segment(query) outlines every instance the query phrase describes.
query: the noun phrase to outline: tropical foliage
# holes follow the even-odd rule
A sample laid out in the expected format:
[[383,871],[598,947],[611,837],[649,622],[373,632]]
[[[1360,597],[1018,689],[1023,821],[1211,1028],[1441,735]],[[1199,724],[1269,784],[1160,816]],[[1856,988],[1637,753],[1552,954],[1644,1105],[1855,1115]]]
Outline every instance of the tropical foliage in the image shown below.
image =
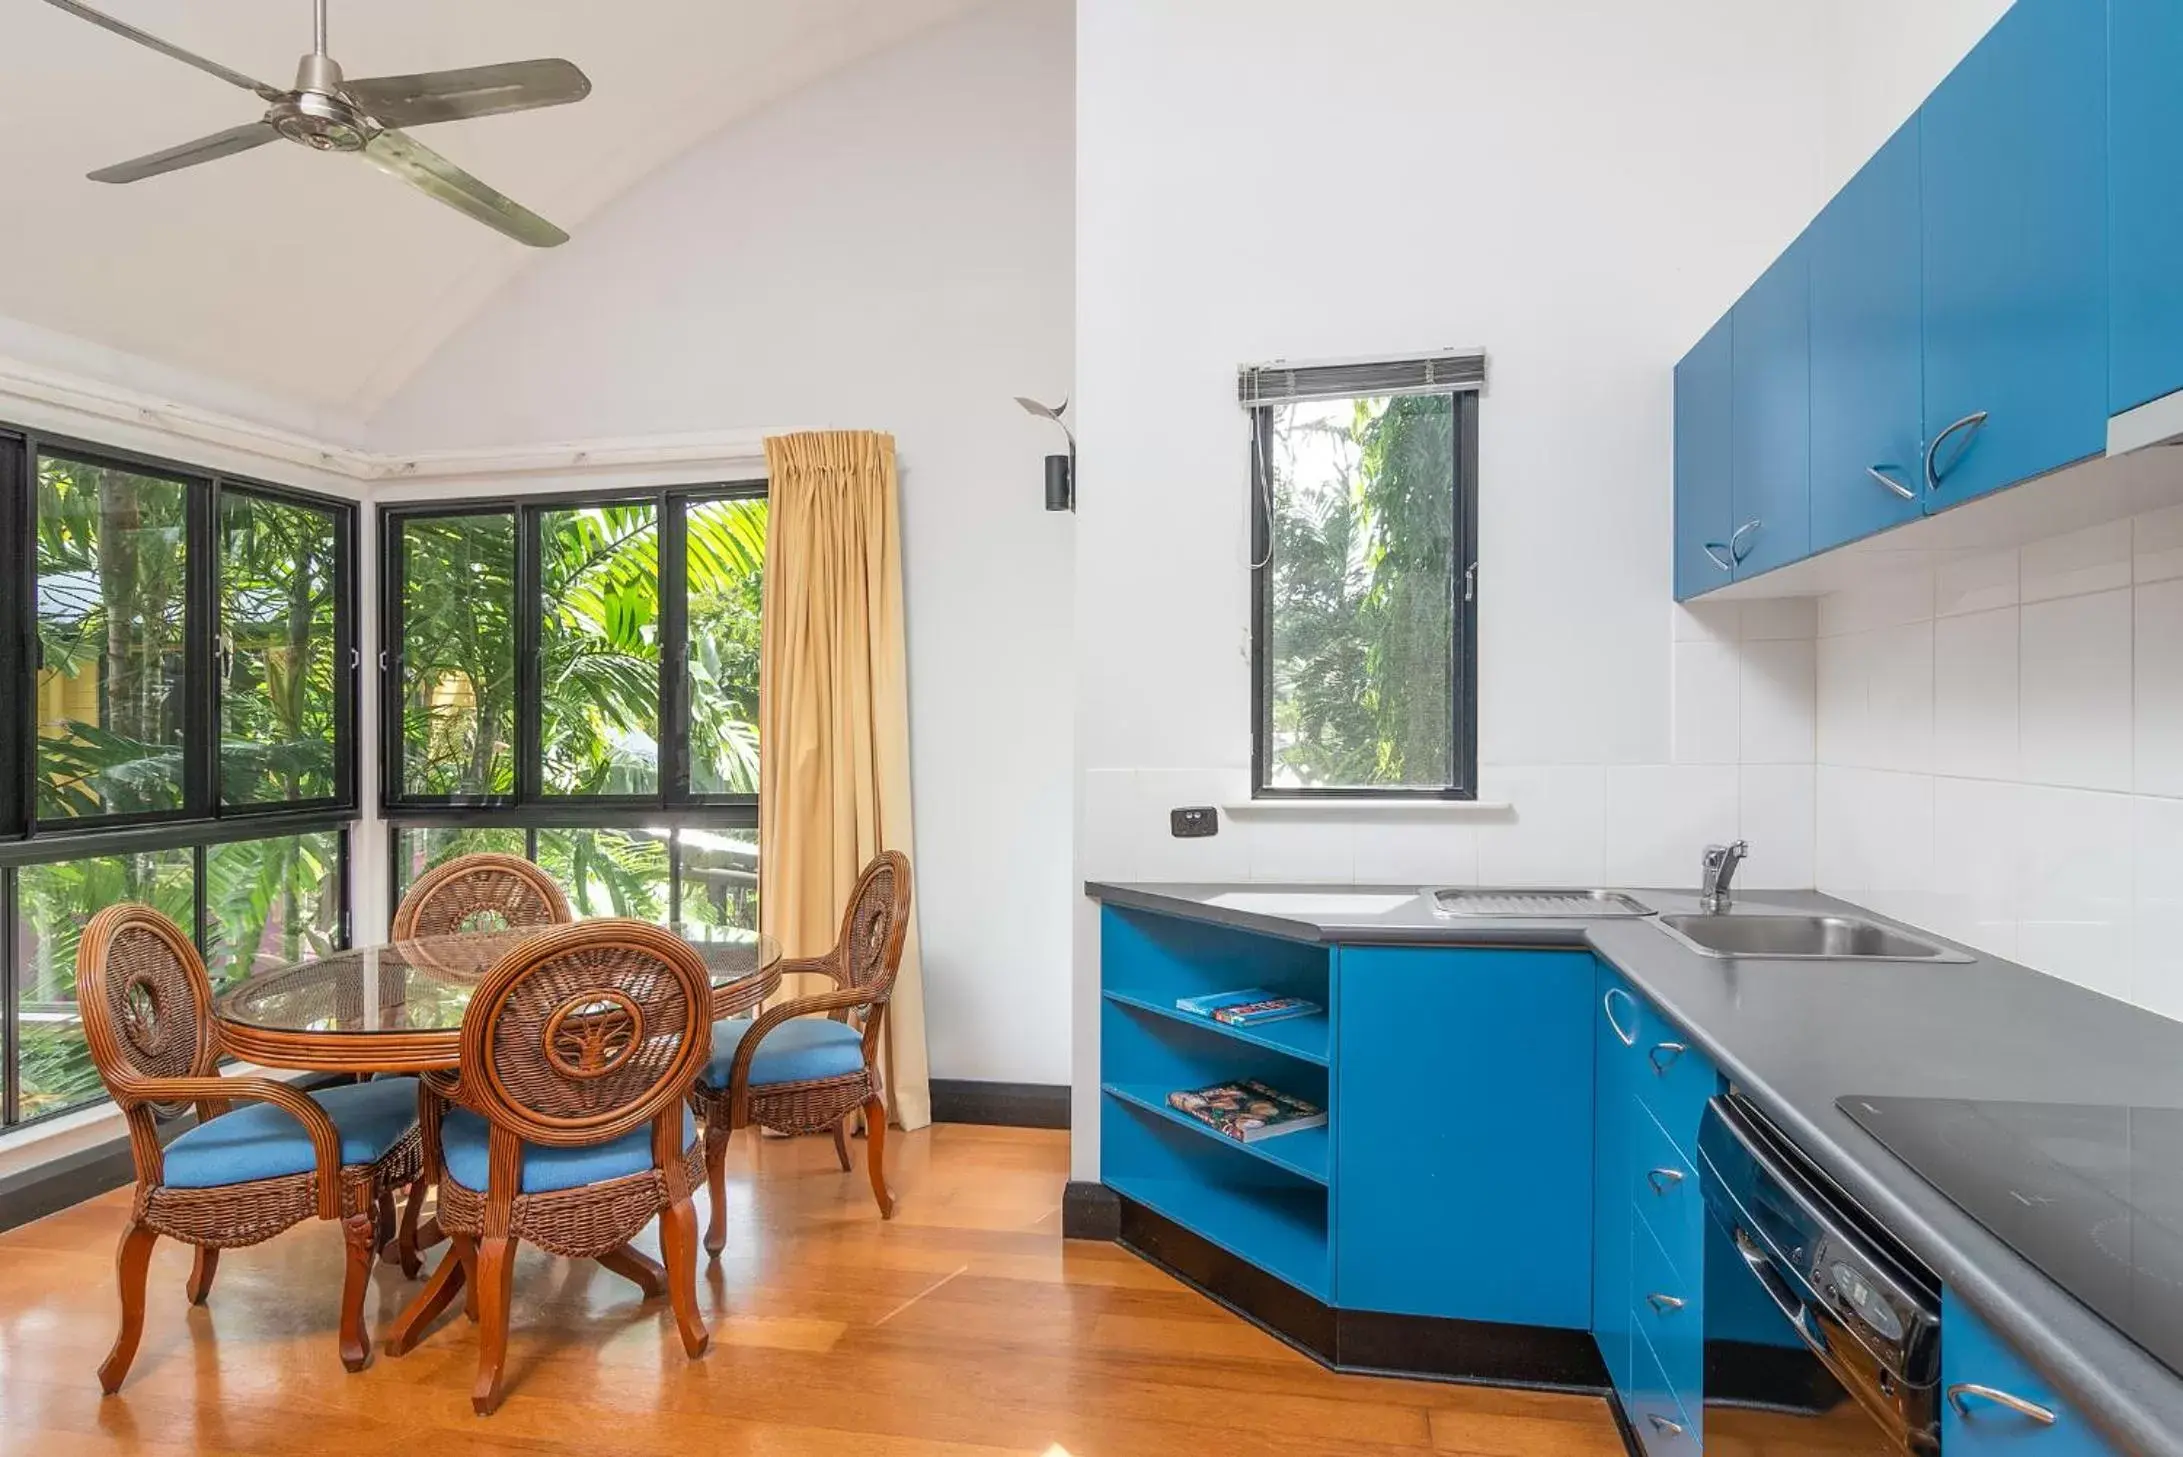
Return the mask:
[[336,792],[336,520],[330,511],[237,492],[223,492],[220,501],[219,538],[221,714],[220,760],[221,794],[229,804],[284,803],[332,798]]
[[1455,579],[1455,429],[1452,397],[1429,395],[1299,404],[1276,409],[1267,435],[1273,504],[1268,611],[1269,782],[1282,787],[1442,787],[1453,773],[1452,687]]

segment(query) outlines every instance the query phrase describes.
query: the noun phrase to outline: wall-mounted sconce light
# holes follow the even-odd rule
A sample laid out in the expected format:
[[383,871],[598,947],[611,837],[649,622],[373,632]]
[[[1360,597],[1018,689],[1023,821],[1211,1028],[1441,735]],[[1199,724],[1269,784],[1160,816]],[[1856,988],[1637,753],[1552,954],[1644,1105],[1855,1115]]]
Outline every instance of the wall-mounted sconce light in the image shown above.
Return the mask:
[[1017,396],[1014,401],[1029,414],[1054,421],[1062,430],[1069,446],[1068,454],[1049,454],[1045,459],[1045,508],[1050,511],[1074,511],[1074,488],[1075,440],[1063,417],[1069,406],[1066,396],[1058,405],[1048,406],[1027,397]]

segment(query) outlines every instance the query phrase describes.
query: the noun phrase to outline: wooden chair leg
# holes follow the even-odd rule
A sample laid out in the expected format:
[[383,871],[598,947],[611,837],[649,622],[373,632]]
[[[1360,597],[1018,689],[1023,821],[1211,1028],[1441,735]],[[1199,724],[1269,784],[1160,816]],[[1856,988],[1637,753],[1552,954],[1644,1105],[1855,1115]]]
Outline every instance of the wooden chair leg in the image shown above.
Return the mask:
[[111,1350],[99,1368],[99,1379],[104,1393],[111,1394],[118,1390],[134,1359],[142,1332],[149,1259],[157,1237],[152,1229],[133,1220],[122,1233],[116,1259],[121,1309],[121,1327]]
[[668,1289],[674,1314],[687,1355],[692,1359],[703,1356],[709,1344],[709,1333],[697,1305],[695,1282],[697,1221],[690,1200],[686,1197],[676,1201],[662,1213],[660,1226]]
[[425,1180],[421,1177],[411,1183],[404,1205],[399,1229],[396,1239],[396,1254],[405,1276],[414,1280],[421,1273],[422,1267],[418,1238],[420,1216],[426,1188]]
[[218,1266],[220,1251],[216,1247],[198,1246],[195,1250],[192,1270],[187,1287],[187,1295],[191,1305],[203,1305],[207,1300]]
[[479,1272],[477,1254],[477,1240],[473,1237],[451,1236],[454,1246],[450,1257],[461,1259],[466,1279],[465,1290],[465,1317],[474,1324],[480,1319],[479,1288]]
[[489,1415],[500,1405],[507,1344],[515,1247],[515,1239],[508,1237],[480,1238],[476,1257],[478,1298],[481,1313],[478,1372],[473,1391],[473,1410],[479,1415]]
[[467,1278],[467,1261],[461,1253],[463,1241],[458,1240],[457,1248],[450,1250],[411,1304],[397,1319],[385,1344],[389,1355],[400,1356],[415,1348],[431,1324],[470,1283]]
[[392,1188],[382,1188],[377,1193],[374,1203],[374,1240],[375,1252],[385,1250],[396,1239],[398,1226]]
[[667,1272],[662,1266],[631,1246],[626,1245],[599,1257],[598,1263],[604,1268],[638,1286],[646,1299],[656,1298],[667,1291]]
[[363,1307],[377,1250],[376,1221],[373,1213],[360,1212],[346,1216],[342,1222],[347,1255],[339,1322],[339,1345],[342,1362],[349,1372],[360,1372],[371,1363],[371,1346],[364,1319]]
[[863,1106],[867,1135],[867,1158],[869,1179],[883,1219],[891,1219],[896,1202],[886,1183],[883,1160],[886,1137],[887,1113],[883,1100],[875,1093]]
[[707,1252],[715,1258],[725,1249],[726,1239],[725,1161],[730,1139],[730,1130],[722,1120],[723,1114],[707,1120],[704,1133],[710,1212],[704,1242]]
[[832,1136],[839,1163],[843,1172],[851,1172],[853,1165],[848,1144],[850,1117],[846,1115],[832,1127]]

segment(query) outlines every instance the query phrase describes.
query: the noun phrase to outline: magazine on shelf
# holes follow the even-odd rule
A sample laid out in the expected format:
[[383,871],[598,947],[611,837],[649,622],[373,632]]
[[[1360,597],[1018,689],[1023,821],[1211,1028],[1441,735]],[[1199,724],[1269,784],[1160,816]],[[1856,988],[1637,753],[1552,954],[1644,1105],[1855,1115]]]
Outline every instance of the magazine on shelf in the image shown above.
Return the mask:
[[1230,1138],[1246,1143],[1326,1125],[1327,1117],[1324,1109],[1253,1079],[1167,1094],[1169,1107],[1204,1123]]
[[1212,1018],[1228,1025],[1246,1027],[1315,1014],[1323,1010],[1319,1004],[1300,997],[1281,995],[1260,986],[1176,1000],[1176,1007],[1183,1012]]

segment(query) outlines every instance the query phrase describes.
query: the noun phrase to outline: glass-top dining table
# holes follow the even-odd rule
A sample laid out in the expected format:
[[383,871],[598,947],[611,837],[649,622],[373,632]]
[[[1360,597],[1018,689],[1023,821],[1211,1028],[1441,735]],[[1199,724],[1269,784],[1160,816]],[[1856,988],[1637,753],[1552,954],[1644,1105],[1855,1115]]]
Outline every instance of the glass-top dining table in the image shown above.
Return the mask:
[[[462,1017],[472,993],[503,954],[555,926],[465,933],[361,947],[254,973],[217,996],[214,1009],[224,1050],[266,1067],[339,1073],[418,1072],[457,1067]],[[673,927],[705,962],[711,975],[715,1019],[740,1015],[764,1001],[780,980],[780,948],[769,937],[693,925]]]

